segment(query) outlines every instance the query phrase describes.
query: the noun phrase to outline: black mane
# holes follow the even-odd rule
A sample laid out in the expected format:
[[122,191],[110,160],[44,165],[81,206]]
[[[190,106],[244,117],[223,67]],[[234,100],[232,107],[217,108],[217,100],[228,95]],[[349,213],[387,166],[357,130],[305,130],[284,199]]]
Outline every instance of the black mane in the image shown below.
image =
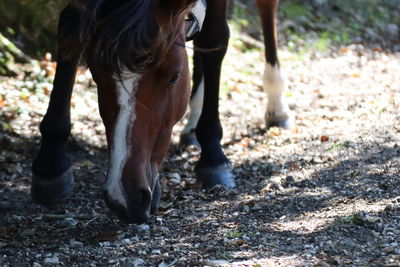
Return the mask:
[[162,45],[159,37],[160,27],[156,21],[155,16],[154,1],[150,0],[87,0],[83,5],[75,6],[81,10],[80,25],[78,34],[80,42],[79,49],[83,54],[83,58],[88,63],[99,63],[103,64],[113,72],[119,75],[125,70],[136,72],[142,72],[153,64],[156,60]]

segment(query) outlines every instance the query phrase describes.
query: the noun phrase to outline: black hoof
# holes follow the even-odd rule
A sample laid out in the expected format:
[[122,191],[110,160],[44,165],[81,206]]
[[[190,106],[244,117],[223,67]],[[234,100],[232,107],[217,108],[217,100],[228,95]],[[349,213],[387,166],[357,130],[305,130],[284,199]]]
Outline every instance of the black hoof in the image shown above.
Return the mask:
[[220,166],[214,167],[195,167],[195,171],[197,179],[202,182],[204,189],[210,189],[217,185],[223,185],[227,189],[231,189],[235,187],[235,183],[231,168],[229,164],[225,164]]
[[66,171],[57,177],[49,179],[47,178],[42,178],[34,175],[32,179],[31,192],[33,200],[37,203],[42,205],[51,207],[56,205],[65,200],[72,194],[74,184],[74,180],[71,168]]
[[294,119],[290,118],[280,119],[271,118],[267,118],[266,121],[266,128],[278,127],[284,129],[292,129],[294,126]]
[[193,130],[188,133],[185,133],[180,136],[180,146],[182,147],[195,146],[200,148],[200,145],[198,141],[197,140],[196,135],[194,130]]

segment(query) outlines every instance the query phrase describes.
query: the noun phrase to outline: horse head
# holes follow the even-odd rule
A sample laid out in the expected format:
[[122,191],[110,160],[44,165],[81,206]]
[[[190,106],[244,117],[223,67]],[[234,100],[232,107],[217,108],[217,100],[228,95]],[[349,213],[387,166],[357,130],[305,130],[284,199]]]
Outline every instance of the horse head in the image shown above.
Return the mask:
[[117,8],[110,7],[104,11],[99,8],[98,27],[90,38],[85,52],[87,61],[98,87],[100,113],[106,129],[109,155],[109,165],[104,190],[104,194],[107,205],[122,219],[129,222],[142,223],[147,221],[151,212],[156,210],[160,197],[159,171],[168,149],[173,127],[185,112],[190,94],[190,83],[187,54],[184,48],[185,38],[185,18],[194,0],[166,0],[158,1],[139,0],[127,2]]

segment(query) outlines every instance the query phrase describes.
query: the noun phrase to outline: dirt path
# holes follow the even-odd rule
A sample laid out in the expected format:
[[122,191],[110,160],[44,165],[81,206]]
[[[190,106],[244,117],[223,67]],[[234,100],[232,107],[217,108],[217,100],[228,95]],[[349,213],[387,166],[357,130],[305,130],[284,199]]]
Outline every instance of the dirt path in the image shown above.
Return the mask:
[[[79,76],[73,103],[74,138],[69,142],[69,149],[75,161],[74,167],[77,183],[73,197],[64,205],[54,210],[48,210],[32,203],[29,194],[30,165],[39,143],[37,125],[45,109],[45,94],[23,97],[19,88],[28,82],[5,79],[0,80],[0,94],[7,92],[7,105],[18,104],[18,109],[2,106],[3,119],[10,123],[2,125],[0,140],[0,266],[32,266],[49,265],[80,266],[193,266],[197,265],[268,266],[340,265],[361,266],[400,266],[400,55],[352,46],[323,56],[316,53],[299,56],[283,51],[281,57],[286,75],[288,88],[287,97],[296,116],[296,127],[291,131],[282,131],[275,128],[268,131],[263,130],[264,97],[259,82],[263,67],[260,52],[248,52],[244,58],[237,50],[231,49],[224,67],[222,118],[225,130],[224,147],[233,164],[238,187],[228,192],[218,188],[208,192],[200,190],[194,178],[193,168],[198,156],[198,150],[180,152],[176,147],[178,133],[174,137],[170,155],[166,163],[162,181],[164,191],[160,211],[147,226],[122,225],[104,206],[100,189],[106,166],[104,129],[97,113],[95,90],[85,90],[87,80],[84,73]],[[39,86],[46,93],[48,83],[44,82]],[[240,55],[241,66],[237,64]]]

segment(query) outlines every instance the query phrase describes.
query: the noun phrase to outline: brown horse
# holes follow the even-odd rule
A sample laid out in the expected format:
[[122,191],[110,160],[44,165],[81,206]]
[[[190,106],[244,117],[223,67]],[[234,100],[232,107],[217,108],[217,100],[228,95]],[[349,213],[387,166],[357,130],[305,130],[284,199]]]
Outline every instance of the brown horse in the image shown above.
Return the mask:
[[[86,61],[97,84],[100,113],[106,128],[109,156],[109,165],[103,193],[107,204],[122,220],[133,223],[142,223],[148,221],[151,212],[156,211],[160,198],[159,171],[167,152],[171,137],[172,128],[185,112],[190,96],[190,83],[185,41],[189,38],[194,38],[195,49],[194,62],[194,87],[190,103],[191,109],[189,122],[182,135],[182,143],[199,143],[201,147],[201,158],[196,167],[196,175],[206,189],[219,184],[231,189],[235,185],[230,164],[220,145],[222,134],[218,111],[219,85],[221,66],[228,45],[229,31],[227,20],[227,0],[73,0],[60,14],[57,70],[48,110],[40,126],[42,137],[41,147],[33,165],[32,195],[35,201],[44,205],[55,205],[69,196],[72,192],[73,180],[71,161],[65,152],[64,146],[70,134],[70,102],[75,76],[80,57]],[[266,116],[267,126],[276,125],[286,127],[290,121],[287,107],[282,100],[283,83],[279,73],[279,65],[276,50],[275,16],[278,0],[257,0],[265,36],[267,68],[265,73],[265,83],[269,99]],[[194,29],[203,27],[196,36]]]

